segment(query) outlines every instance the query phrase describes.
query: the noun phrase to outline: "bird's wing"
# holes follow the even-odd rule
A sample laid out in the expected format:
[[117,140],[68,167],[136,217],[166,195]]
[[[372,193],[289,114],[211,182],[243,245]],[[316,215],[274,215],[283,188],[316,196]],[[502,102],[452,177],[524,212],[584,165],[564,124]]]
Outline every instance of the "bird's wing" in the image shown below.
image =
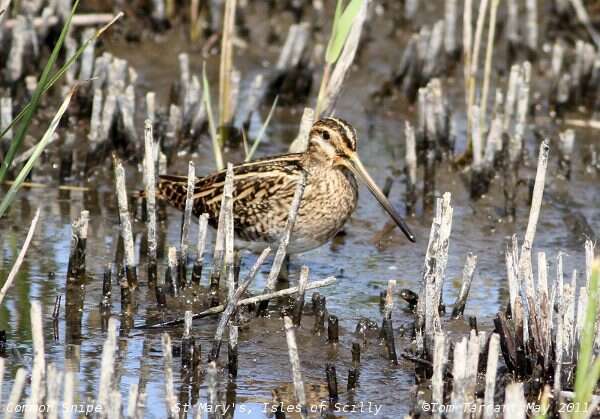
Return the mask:
[[[272,214],[273,206],[279,203],[284,204],[292,199],[298,179],[303,170],[301,162],[302,154],[289,154],[241,164],[234,166],[234,216],[236,225],[240,226],[252,224],[258,222],[261,216]],[[212,225],[216,225],[220,209],[226,174],[224,170],[197,180],[194,187],[194,214],[199,215],[203,213],[209,214],[209,220]],[[181,176],[164,175],[160,177],[158,188],[158,196],[180,210],[184,210],[187,191],[187,177]]]

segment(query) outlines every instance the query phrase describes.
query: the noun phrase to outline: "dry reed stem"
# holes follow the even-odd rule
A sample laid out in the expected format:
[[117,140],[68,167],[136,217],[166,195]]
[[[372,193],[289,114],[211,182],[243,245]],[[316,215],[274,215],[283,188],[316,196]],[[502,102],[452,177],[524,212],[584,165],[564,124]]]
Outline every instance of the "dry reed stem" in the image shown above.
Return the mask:
[[500,0],[492,0],[492,3],[490,7],[490,18],[486,52],[484,70],[484,78],[482,88],[482,94],[480,102],[481,114],[480,113],[482,132],[486,132],[487,120],[487,105],[489,92],[489,88],[492,69],[492,61],[494,48],[494,44],[496,25],[497,10],[500,2]]
[[285,315],[284,320],[284,325],[288,350],[292,371],[292,375],[296,400],[301,410],[299,415],[303,418],[308,417],[308,411],[304,386],[302,375],[297,344],[295,334],[295,328],[291,318]]
[[494,418],[494,401],[496,381],[497,367],[499,355],[499,349],[500,341],[498,333],[493,333],[490,339],[489,344],[487,363],[485,379],[484,406],[483,419],[490,419]]
[[14,281],[23,261],[33,236],[37,223],[39,219],[40,212],[40,208],[38,208],[34,217],[32,221],[25,240],[22,247],[8,276],[0,290],[0,306],[4,298],[10,287]]
[[[223,21],[220,68],[219,75],[219,124],[222,127],[230,123],[233,116],[233,108],[231,92],[231,88],[233,69],[233,44],[235,33],[236,0],[225,0],[225,11]],[[221,141],[225,140],[221,137]]]
[[121,161],[115,156],[113,156],[114,163],[115,185],[117,196],[119,215],[121,227],[121,233],[124,241],[125,257],[125,265],[129,268],[133,268],[135,265],[135,259],[134,244],[131,221],[128,206],[128,201],[125,180],[125,172]]
[[301,173],[289,210],[286,226],[279,243],[277,250],[267,281],[265,292],[270,292],[275,289],[276,282],[286,255],[287,249],[292,232],[298,213],[306,185],[306,172]]
[[144,127],[145,133],[144,175],[144,181],[146,204],[146,211],[148,218],[147,226],[148,256],[151,262],[156,263],[157,253],[157,241],[156,228],[157,224],[156,211],[156,193],[155,186],[156,178],[155,174],[156,156],[156,148],[154,144],[152,121],[146,118]]

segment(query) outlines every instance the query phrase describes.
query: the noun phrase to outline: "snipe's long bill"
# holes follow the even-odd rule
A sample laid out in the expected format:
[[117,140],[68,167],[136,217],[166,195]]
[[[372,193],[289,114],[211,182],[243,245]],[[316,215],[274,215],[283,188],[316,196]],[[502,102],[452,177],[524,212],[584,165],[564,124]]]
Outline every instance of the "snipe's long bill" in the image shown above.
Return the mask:
[[[357,177],[361,180],[410,241],[414,242],[415,238],[405,221],[396,211],[372,179],[358,157],[356,131],[349,123],[337,118],[326,118],[318,121],[311,128],[307,150],[303,153],[286,154],[253,161],[234,166],[234,223],[237,238],[249,243],[251,248],[259,250],[270,244],[277,243],[284,230],[293,196],[302,173],[306,172],[306,186],[288,248],[288,253],[299,253],[319,247],[329,241],[342,227],[356,208],[358,197]],[[198,216],[203,213],[208,213],[210,226],[217,227],[226,171],[221,171],[197,180],[194,187],[194,214]],[[184,210],[187,186],[187,177],[166,175],[160,177],[157,192],[157,196],[180,210]]]

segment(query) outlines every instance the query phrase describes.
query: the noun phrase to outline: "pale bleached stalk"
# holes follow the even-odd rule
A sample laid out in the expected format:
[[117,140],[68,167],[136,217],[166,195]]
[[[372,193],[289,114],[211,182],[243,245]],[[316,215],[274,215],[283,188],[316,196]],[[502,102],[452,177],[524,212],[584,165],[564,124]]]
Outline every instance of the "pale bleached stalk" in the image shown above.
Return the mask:
[[457,12],[457,0],[445,0],[444,27],[444,43],[445,51],[448,56],[452,56],[457,50],[456,34]]
[[9,289],[17,275],[34,234],[37,223],[39,218],[40,212],[40,208],[38,208],[29,228],[25,241],[13,265],[9,274],[0,290],[0,306],[4,298]]
[[165,395],[165,399],[167,406],[168,417],[173,418],[178,417],[177,412],[177,398],[175,395],[173,380],[173,374],[172,365],[173,361],[172,356],[172,350],[171,339],[168,333],[163,333],[161,338],[163,355],[164,369]]
[[468,406],[473,406],[475,399],[475,394],[477,382],[480,347],[480,341],[475,330],[472,328],[470,335],[467,348],[467,360],[465,378],[466,382],[465,387],[465,404]]
[[[299,286],[294,286],[285,289],[255,296],[244,299],[237,302],[237,307],[244,305],[255,304],[259,302],[281,297],[293,295],[299,292]],[[332,276],[321,280],[311,282],[307,284],[305,289],[306,291],[328,286],[334,284],[338,280]],[[201,318],[220,313],[225,310],[226,306],[221,304],[194,315],[194,319]],[[181,319],[172,321],[160,323],[156,325],[146,326],[150,329],[160,327],[160,328],[182,323]],[[256,271],[261,264],[257,264]]]
[[415,133],[413,128],[410,122],[406,120],[405,125],[405,136],[406,146],[405,163],[408,169],[407,171],[409,179],[411,185],[416,185],[417,177],[417,165],[416,142]]
[[531,51],[536,51],[538,43],[538,25],[537,0],[526,0],[525,4],[526,8],[526,12],[527,44]]
[[[26,382],[27,374],[25,368],[19,368],[14,379],[10,394],[8,399],[7,406],[16,406],[21,398],[22,393]],[[10,412],[7,408],[4,415],[4,419],[11,419],[14,417],[12,409]]]
[[304,171],[298,180],[294,195],[290,206],[287,220],[284,232],[280,240],[278,248],[267,280],[266,293],[273,291],[283,263],[287,251],[287,247],[289,243],[294,225],[299,211],[306,184],[306,174]]
[[600,34],[597,32],[592,24],[589,14],[588,14],[584,4],[581,0],[569,0],[576,12],[578,19],[582,22],[596,46],[596,48],[600,48]]
[[203,260],[206,243],[207,232],[208,228],[208,214],[204,213],[200,215],[198,225],[198,233],[197,250],[197,254],[196,258],[197,262],[201,262]]
[[[446,336],[442,333],[436,333],[434,337],[433,364],[432,389],[432,403],[437,403],[438,406],[443,405],[444,370],[446,362]],[[436,409],[433,413],[433,419],[441,418],[440,409]]]
[[[463,25],[463,55],[464,75],[465,97],[465,103],[467,107],[467,115],[470,111],[469,104],[469,83],[471,68],[472,40],[472,0],[464,0]],[[467,118],[467,138],[470,138],[470,122]]]
[[235,33],[236,0],[225,0],[225,11],[223,21],[220,68],[219,75],[219,123],[221,127],[230,123],[233,115],[231,91],[231,85],[233,69],[233,45]]
[[31,387],[30,396],[27,401],[27,405],[35,407],[26,411],[25,418],[31,418],[33,419],[37,417],[37,407],[43,403],[45,396],[44,382],[46,373],[42,316],[42,309],[39,301],[31,301],[31,329],[33,345],[33,366],[31,380]]
[[147,228],[148,228],[147,236],[148,246],[148,258],[155,263],[157,256],[157,243],[156,228],[157,224],[156,213],[156,197],[155,184],[156,180],[155,173],[155,154],[156,148],[154,145],[152,121],[149,119],[145,119],[145,143],[144,166],[144,181],[146,204],[146,210],[148,218]]
[[453,378],[453,383],[451,397],[451,404],[455,407],[449,416],[450,419],[463,419],[463,410],[465,399],[465,394],[467,369],[467,338],[465,337],[457,343],[454,348],[453,368],[452,372]]
[[131,268],[135,266],[135,257],[132,227],[128,206],[128,201],[125,180],[125,172],[121,161],[115,155],[114,160],[115,186],[117,194],[118,208],[121,227],[121,233],[124,241],[125,257],[125,263],[127,267]]
[[236,292],[235,288],[233,267],[234,261],[234,217],[233,213],[234,197],[234,179],[233,164],[228,162],[227,169],[227,173],[223,191],[223,201],[221,209],[224,213],[225,247],[225,253],[224,258],[226,279],[227,283],[227,294],[228,302],[232,300]]
[[523,390],[523,383],[512,383],[506,386],[505,396],[504,415],[504,419],[526,419],[527,406]]
[[[107,25],[115,20],[115,16],[108,13],[85,13],[81,14],[75,14],[71,21],[71,26],[74,27],[80,26],[81,27],[92,26]],[[57,25],[62,21],[62,17],[53,15],[46,18],[44,17],[34,17],[32,23],[34,28],[40,28],[44,26],[53,27]],[[15,26],[17,19],[8,19],[3,24],[3,28],[10,30]],[[95,38],[98,38],[97,33],[95,33]]]
[[75,389],[75,372],[71,371],[66,371],[64,378],[63,404],[66,408],[63,412],[63,419],[71,419],[72,415],[72,410],[71,406],[73,405]]
[[[189,243],[188,242],[188,238],[192,215],[193,205],[194,199],[193,199],[195,180],[196,182],[195,167],[193,162],[189,160],[186,194],[186,199],[185,203],[183,224],[181,232],[180,251],[180,263],[187,264]],[[182,278],[182,282],[185,282],[185,278]]]
[[470,70],[468,86],[468,99],[467,108],[470,112],[475,102],[476,86],[476,82],[479,64],[479,56],[482,36],[489,0],[481,0],[478,15],[476,26],[475,35],[473,43],[472,60],[470,63],[471,67]]
[[58,412],[62,407],[60,401],[61,396],[59,391],[62,389],[63,373],[56,368],[53,364],[49,364],[47,370],[47,401],[46,401],[48,412],[47,419],[58,419]]
[[313,109],[308,107],[304,109],[301,120],[298,134],[290,146],[289,151],[291,153],[300,153],[305,152],[308,147],[308,143],[310,130],[314,122],[315,114]]
[[497,368],[499,353],[499,336],[497,333],[493,333],[490,339],[489,344],[487,363],[485,381],[484,408],[483,419],[490,419],[494,418],[494,401],[496,381]]
[[[544,140],[540,146],[537,169],[528,223],[524,239],[519,257],[519,274],[524,282],[528,295],[533,296],[533,278],[531,258],[531,251],[535,235],[542,204],[549,150],[548,140]],[[530,309],[534,309],[532,306]]]
[[492,61],[494,48],[494,44],[496,25],[497,10],[500,2],[500,0],[492,0],[490,8],[490,18],[486,52],[484,71],[484,76],[482,88],[482,94],[480,103],[481,111],[481,122],[482,132],[486,132],[487,118],[487,105],[489,92],[489,88],[492,69]]
[[286,338],[291,367],[292,369],[292,375],[296,400],[300,408],[300,416],[304,418],[308,417],[308,411],[304,385],[302,376],[299,356],[295,333],[295,328],[292,319],[286,315],[284,318],[284,325],[286,334]]
[[465,263],[463,270],[462,280],[462,284],[453,309],[452,316],[456,318],[462,316],[469,292],[474,274],[477,262],[477,256],[470,252],[467,255]]
[[396,280],[389,280],[387,289],[386,294],[384,310],[384,319],[391,319],[394,303],[394,292],[396,285]]

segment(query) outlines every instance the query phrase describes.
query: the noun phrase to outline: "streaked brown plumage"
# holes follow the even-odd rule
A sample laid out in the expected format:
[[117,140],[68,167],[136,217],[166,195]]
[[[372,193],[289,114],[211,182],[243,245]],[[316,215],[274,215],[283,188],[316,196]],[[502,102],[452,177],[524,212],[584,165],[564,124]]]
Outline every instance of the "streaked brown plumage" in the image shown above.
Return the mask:
[[[335,118],[327,118],[318,121],[314,124],[309,135],[309,146],[305,153],[286,154],[245,163],[234,166],[234,220],[236,236],[244,241],[257,244],[261,247],[277,242],[283,232],[294,193],[302,172],[306,172],[306,186],[288,248],[288,253],[298,253],[319,247],[331,239],[341,228],[356,208],[358,197],[358,189],[355,176],[362,178],[375,196],[405,233],[410,240],[414,242],[414,236],[374,183],[360,162],[356,153],[356,131],[345,121]],[[193,211],[196,216],[207,212],[210,225],[216,228],[222,196],[226,171],[221,171],[197,180],[194,190],[194,204]],[[166,175],[160,177],[157,192],[159,197],[180,210],[184,210],[187,187],[187,177]]]

